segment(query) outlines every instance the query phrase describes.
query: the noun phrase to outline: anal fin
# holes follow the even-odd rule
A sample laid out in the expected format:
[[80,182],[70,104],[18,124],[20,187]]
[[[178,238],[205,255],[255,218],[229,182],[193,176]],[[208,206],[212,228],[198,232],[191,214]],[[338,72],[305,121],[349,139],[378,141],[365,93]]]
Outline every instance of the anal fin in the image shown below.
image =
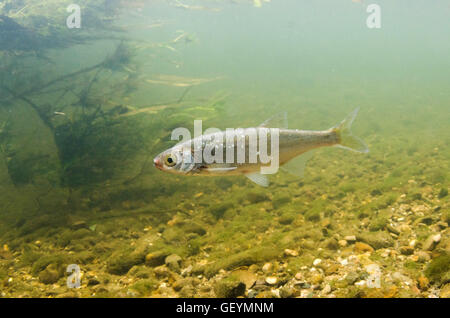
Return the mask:
[[245,176],[252,181],[257,184],[264,187],[268,187],[269,186],[269,182],[268,177],[259,173],[249,173],[251,174],[246,174]]
[[298,177],[302,178],[304,177],[304,173],[307,161],[313,156],[313,151],[310,151],[292,159],[281,167],[281,169],[285,171]]

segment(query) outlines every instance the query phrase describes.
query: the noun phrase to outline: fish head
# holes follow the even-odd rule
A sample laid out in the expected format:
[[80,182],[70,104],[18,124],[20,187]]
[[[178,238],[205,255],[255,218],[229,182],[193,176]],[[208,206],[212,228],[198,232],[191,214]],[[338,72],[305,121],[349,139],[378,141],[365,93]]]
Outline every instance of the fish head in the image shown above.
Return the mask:
[[195,166],[192,153],[190,148],[178,147],[176,146],[165,151],[156,156],[153,161],[155,167],[160,170],[163,171],[176,174],[185,174],[193,170]]

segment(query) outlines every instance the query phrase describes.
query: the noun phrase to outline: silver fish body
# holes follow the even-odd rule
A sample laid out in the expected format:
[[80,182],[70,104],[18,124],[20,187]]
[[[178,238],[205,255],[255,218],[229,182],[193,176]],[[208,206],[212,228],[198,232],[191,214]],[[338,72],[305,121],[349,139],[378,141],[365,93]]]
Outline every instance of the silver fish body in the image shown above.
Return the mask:
[[[263,163],[260,156],[265,148],[273,160],[274,143],[277,142],[278,164],[281,166],[291,162],[296,158],[309,151],[320,147],[337,146],[360,152],[368,152],[368,147],[359,139],[351,134],[350,127],[358,111],[357,109],[340,124],[328,130],[318,131],[283,129],[274,130],[262,127],[222,131],[200,136],[178,144],[155,157],[154,164],[158,169],[168,172],[189,175],[209,175],[213,176],[236,175],[245,175],[254,181],[262,185],[268,184],[264,177],[258,175],[262,167],[268,166],[267,160]],[[208,156],[204,156],[205,153],[214,157],[213,162]],[[277,138],[273,140],[275,134]]]

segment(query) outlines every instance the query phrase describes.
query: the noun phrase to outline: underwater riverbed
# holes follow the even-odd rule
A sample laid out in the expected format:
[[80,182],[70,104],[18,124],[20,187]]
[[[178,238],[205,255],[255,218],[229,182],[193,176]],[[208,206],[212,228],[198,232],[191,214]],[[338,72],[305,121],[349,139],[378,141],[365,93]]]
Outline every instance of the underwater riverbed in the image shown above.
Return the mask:
[[[123,33],[105,33],[99,41],[78,36],[66,47],[58,44],[46,51],[11,46],[1,47],[0,82],[0,297],[246,297],[250,298],[371,297],[450,297],[450,222],[449,181],[450,135],[449,48],[449,25],[443,1],[429,6],[421,0],[405,14],[405,0],[395,5],[380,1],[383,17],[381,30],[366,29],[366,4],[358,1],[330,1],[314,5],[304,1],[264,1],[131,1],[122,6],[119,25]],[[169,136],[176,127],[193,128],[194,120],[203,120],[203,128],[255,127],[280,111],[286,111],[290,129],[324,130],[334,126],[356,107],[361,109],[353,125],[354,133],[366,142],[371,152],[362,154],[333,147],[315,150],[302,178],[281,171],[270,177],[270,186],[261,187],[242,176],[209,177],[173,175],[157,170],[152,163],[154,156],[174,145]],[[45,14],[3,5],[1,13],[28,27],[28,16]],[[79,270],[79,288],[72,288],[73,273],[66,270],[73,263]],[[45,32],[36,25],[26,31],[8,22],[25,39],[32,32]],[[0,36],[5,36],[6,24],[0,24]]]

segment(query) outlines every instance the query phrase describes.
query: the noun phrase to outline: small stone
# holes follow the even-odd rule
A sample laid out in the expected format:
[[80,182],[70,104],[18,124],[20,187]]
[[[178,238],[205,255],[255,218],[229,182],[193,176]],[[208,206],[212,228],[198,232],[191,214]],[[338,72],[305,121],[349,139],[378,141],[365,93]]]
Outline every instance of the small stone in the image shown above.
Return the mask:
[[224,298],[233,298],[244,295],[246,288],[245,284],[233,277],[228,277],[223,279],[216,283],[214,287],[214,291],[217,297]]
[[171,254],[165,258],[165,264],[166,264],[168,268],[175,272],[180,272],[180,268],[181,262],[182,261],[181,257],[175,254]]
[[284,253],[286,256],[290,256],[295,257],[299,255],[299,253],[297,251],[289,249],[286,249],[285,248]]
[[409,246],[401,246],[400,249],[399,248],[401,254],[406,255],[412,255],[414,252],[414,248]]
[[441,239],[441,235],[439,234],[433,234],[435,235],[431,235],[427,238],[423,244],[423,250],[428,251],[432,251],[440,241]]
[[419,251],[418,253],[417,251],[418,261],[419,262],[424,263],[430,260],[431,258],[429,254],[427,252],[423,251]]
[[418,282],[419,288],[422,290],[426,290],[428,288],[429,282],[429,281],[426,277],[422,276],[420,278],[419,276]]
[[372,253],[374,250],[371,246],[365,243],[360,242],[356,242],[354,246],[354,250],[357,252],[361,253],[365,253],[367,252]]
[[321,259],[316,259],[313,261],[313,265],[315,266],[319,265],[322,261]]
[[281,298],[289,298],[293,296],[294,295],[294,291],[292,287],[288,286],[282,286],[284,287],[280,288],[280,292],[279,294]]
[[450,298],[450,284],[447,284],[441,289],[440,294],[440,298]]
[[268,276],[270,277],[266,277],[265,282],[270,285],[275,285],[278,281],[277,277],[273,276]]
[[167,254],[160,252],[156,252],[154,253],[150,253],[145,256],[145,265],[152,267],[154,267],[162,265],[165,263],[165,259],[167,256]]
[[270,272],[271,271],[273,266],[272,265],[271,263],[265,263],[262,268],[262,271],[266,273]]
[[355,272],[349,272],[345,277],[345,282],[349,285],[353,285],[360,277],[360,275]]
[[84,221],[76,221],[71,224],[71,228],[74,230],[82,229],[83,228],[88,229],[88,226],[86,222]]
[[345,240],[339,240],[338,243],[340,247],[346,247],[347,245],[347,241]]
[[237,270],[232,273],[232,275],[235,277],[241,282],[245,284],[247,289],[250,289],[255,283],[257,279],[257,276],[253,273],[247,270]]
[[312,284],[316,285],[322,283],[323,279],[323,276],[321,274],[317,273],[313,275],[312,275],[310,280]]
[[356,236],[352,235],[350,236],[345,236],[344,238],[347,242],[352,243],[356,241]]
[[325,295],[329,294],[331,291],[331,286],[328,284],[323,288],[322,293]]
[[297,280],[302,280],[303,278],[303,274],[301,272],[297,272],[299,273],[296,273],[295,278]]
[[45,284],[53,284],[57,282],[59,280],[60,276],[60,275],[56,269],[51,265],[48,265],[46,269],[40,272],[39,277],[40,282],[44,283]]
[[387,224],[386,227],[387,230],[392,233],[396,235],[400,235],[400,231],[392,226],[391,224]]

